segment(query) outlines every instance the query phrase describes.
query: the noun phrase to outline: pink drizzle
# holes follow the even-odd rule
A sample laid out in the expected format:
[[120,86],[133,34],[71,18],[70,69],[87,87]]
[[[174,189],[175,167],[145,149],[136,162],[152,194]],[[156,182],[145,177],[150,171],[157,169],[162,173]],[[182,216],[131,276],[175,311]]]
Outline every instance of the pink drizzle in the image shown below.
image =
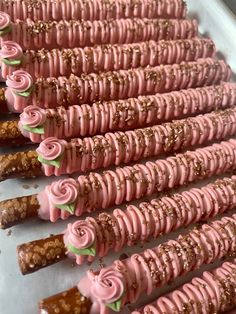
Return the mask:
[[[177,313],[187,306],[188,313],[200,313],[199,310],[203,313],[211,313],[214,307],[214,312],[220,312],[228,309],[233,306],[232,301],[235,303],[236,277],[236,259],[232,262],[226,262],[220,267],[210,272],[204,272],[202,277],[198,278],[199,277],[194,278],[191,282],[184,285],[179,289],[159,298],[154,302],[136,311],[133,311],[132,314],[141,314],[150,313],[155,314],[170,313]],[[227,290],[232,291],[227,295]],[[191,299],[191,303],[187,302]]]
[[168,121],[181,118],[218,109],[223,109],[227,107],[233,107],[236,103],[236,84],[229,83],[225,83],[219,86],[214,86],[192,89],[178,91],[165,94],[158,94],[151,96],[142,96],[125,100],[97,103],[93,103],[92,106],[82,104],[81,106],[72,106],[67,109],[61,107],[54,109],[43,109],[37,106],[30,106],[26,107],[20,117],[20,122],[19,126],[22,130],[22,124],[30,125],[32,117],[43,116],[44,134],[42,135],[29,132],[24,130],[23,134],[28,137],[33,142],[40,142],[45,138],[53,136],[60,138],[68,138],[90,136],[105,133],[111,131],[132,129],[157,124],[164,121]]
[[[145,158],[159,155],[164,152],[173,152],[184,148],[202,144],[214,140],[222,139],[229,136],[236,134],[236,108],[231,108],[223,111],[219,111],[173,122],[146,128],[123,132],[107,133],[104,136],[100,135],[90,138],[79,139],[73,139],[69,142],[63,141],[52,137],[54,145],[60,145],[60,154],[64,153],[63,158],[63,163],[61,163],[59,168],[44,164],[43,165],[45,175],[49,176],[54,175],[68,174],[78,172],[84,172],[100,168],[106,168],[112,165],[118,165],[132,161],[136,161]],[[43,158],[48,159],[42,150],[49,141],[48,138],[41,142],[37,151]]]
[[[35,81],[34,89],[30,97],[23,99],[14,95],[14,102],[6,95],[8,102],[14,107],[15,111],[20,112],[29,104],[38,105],[45,108],[53,107],[63,105],[64,107],[86,103],[91,103],[97,100],[112,100],[125,99],[142,95],[147,95],[168,92],[176,90],[219,84],[222,80],[227,81],[230,77],[231,71],[228,65],[223,61],[218,61],[209,58],[205,59],[201,59],[196,62],[183,62],[180,64],[156,67],[142,68],[109,72],[104,72],[100,74],[91,74],[81,77],[77,77],[73,75],[69,78],[62,77],[56,78],[39,79]],[[11,93],[12,86],[9,86],[8,93]]]
[[[110,214],[106,212],[99,214],[97,218],[88,217],[84,220],[79,220],[73,224],[69,224],[65,233],[64,240],[66,245],[70,240],[72,226],[76,227],[81,225],[86,227],[83,233],[93,239],[88,244],[96,243],[96,257],[84,256],[79,258],[74,254],[70,252],[69,256],[76,259],[77,264],[82,265],[88,258],[89,263],[97,257],[104,257],[111,251],[119,251],[126,246],[132,246],[138,243],[143,243],[151,238],[157,238],[163,234],[167,234],[180,228],[189,226],[190,224],[209,219],[234,208],[236,200],[236,190],[235,192],[236,176],[215,181],[213,184],[209,184],[200,189],[194,188],[188,191],[178,194],[177,193],[170,197],[163,197],[159,199],[154,199],[150,202],[142,202],[139,206],[129,205],[126,210],[116,209]],[[79,249],[85,247],[81,239],[80,234],[76,235],[73,234],[73,245]]]
[[[132,44],[116,45],[107,45],[91,47],[68,49],[57,49],[49,50],[43,49],[35,51],[30,49],[23,54],[20,45],[10,41],[3,43],[11,43],[11,46],[17,47],[23,57],[21,64],[21,68],[27,71],[33,78],[66,76],[68,78],[71,74],[78,75],[125,69],[150,66],[156,66],[162,64],[170,64],[179,63],[183,61],[194,61],[200,58],[214,57],[215,53],[215,46],[211,39],[197,38],[189,39],[166,41],[161,41],[157,42],[153,41]],[[11,66],[4,64],[2,68],[2,76],[5,78],[12,73],[17,66]]]
[[[84,176],[80,175],[76,182],[78,193],[78,197],[76,205],[75,215],[79,216],[86,212],[91,212],[98,208],[106,208],[146,196],[151,195],[156,192],[168,189],[201,179],[211,177],[214,175],[221,174],[234,169],[236,164],[236,156],[235,152],[236,148],[236,141],[232,139],[230,140],[185,153],[152,162],[119,168],[114,171],[109,170],[102,174],[94,173]],[[64,216],[64,211],[58,210],[50,200],[51,189],[49,184],[39,195],[38,198],[41,206],[38,214],[43,218],[55,221],[59,218]]]
[[17,1],[13,0],[8,0],[7,2],[3,1],[0,2],[0,10],[9,14],[15,22],[17,19],[25,20],[28,18],[39,20],[59,20],[63,19],[68,20],[72,19],[81,20],[96,20],[130,18],[136,17],[145,18],[185,18],[186,14],[186,5],[184,1],[180,0],[176,0],[173,2],[172,0],[152,1],[141,0],[133,2],[132,0],[122,0],[106,3],[101,0],[88,0],[84,1],[80,0],[73,1],[69,0],[64,0],[56,1],[52,0],[44,1],[39,0],[31,3],[32,9],[29,11],[29,4],[28,0]]
[[[184,236],[180,236],[175,240],[171,240],[152,249],[146,250],[139,254],[134,254],[129,258],[122,261],[118,260],[114,262],[111,266],[103,268],[102,271],[105,272],[113,270],[114,277],[121,278],[125,288],[125,294],[122,304],[127,303],[135,303],[145,295],[149,295],[161,286],[175,279],[196,269],[205,264],[209,264],[216,260],[224,257],[235,251],[236,235],[235,236],[236,220],[236,214],[231,217],[226,217],[208,224],[203,225],[200,229],[194,229]],[[95,284],[93,280],[93,276],[90,273],[78,283],[78,288],[84,296],[91,298],[93,305],[91,310],[91,314],[100,312],[105,314],[109,313],[109,309],[103,307],[103,301],[100,295],[95,293],[93,288]],[[99,277],[99,271],[93,274]],[[185,252],[192,252],[188,254]]]
[[[33,21],[29,19],[23,20],[17,20],[11,23],[12,27],[12,31],[4,36],[4,40],[10,40],[18,42],[24,50],[30,49],[35,50],[43,48],[47,49],[60,48],[70,48],[91,46],[103,44],[122,44],[154,40],[154,41],[192,38],[198,35],[198,26],[196,20],[176,19],[149,19],[145,18],[121,19],[117,19],[94,21],[68,20]],[[4,25],[10,22],[5,18]]]

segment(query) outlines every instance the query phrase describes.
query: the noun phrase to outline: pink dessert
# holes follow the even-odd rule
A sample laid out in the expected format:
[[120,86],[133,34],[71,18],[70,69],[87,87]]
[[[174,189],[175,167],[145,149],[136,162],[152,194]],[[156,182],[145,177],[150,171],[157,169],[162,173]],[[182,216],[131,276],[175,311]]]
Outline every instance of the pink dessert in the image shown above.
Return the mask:
[[58,106],[68,106],[89,103],[96,101],[124,99],[141,95],[148,95],[156,93],[162,93],[177,90],[218,84],[222,81],[226,81],[230,78],[231,72],[230,67],[223,61],[219,61],[209,58],[205,59],[200,59],[196,62],[183,62],[179,64],[124,70],[109,72],[104,72],[100,74],[91,74],[78,77],[71,75],[70,78],[63,77],[55,78],[46,78],[37,79],[34,83],[31,76],[27,72],[20,70],[15,71],[12,75],[8,76],[6,83],[8,87],[6,93],[6,97],[10,111],[22,112],[25,107],[29,105],[37,105],[44,108],[52,108]]
[[[150,313],[154,314],[173,313],[181,313],[183,310],[185,314],[198,313],[203,313],[210,314],[214,312],[217,313],[221,313],[236,305],[236,293],[235,295],[236,287],[236,259],[232,262],[226,262],[220,267],[210,272],[204,272],[202,277],[195,277],[191,282],[184,285],[170,293],[157,299],[156,301],[136,311],[133,311],[132,314],[143,314]],[[226,314],[235,314],[236,310],[234,309]]]
[[221,85],[177,91],[164,94],[158,94],[151,96],[142,96],[125,100],[95,103],[90,106],[85,104],[72,106],[67,109],[63,107],[52,109],[44,109],[37,106],[30,106],[26,107],[20,117],[19,127],[25,137],[28,137],[33,142],[39,143],[46,138],[54,136],[58,138],[68,138],[90,136],[118,130],[127,130],[157,124],[164,121],[168,121],[211,111],[235,106],[236,102],[236,84],[230,83],[225,83]]
[[[75,179],[69,178],[56,181],[46,187],[38,196],[38,200],[40,204],[39,215],[42,219],[48,219],[54,222],[60,218],[65,219],[72,214],[80,217],[84,213],[106,208],[143,197],[151,195],[156,192],[165,190],[201,179],[211,177],[235,169],[236,165],[236,140],[231,139],[220,143],[173,156],[153,162],[147,162],[144,164],[136,164],[133,166],[127,166],[122,168],[118,168],[114,171],[109,170],[102,173],[91,173],[87,175],[82,175]],[[48,151],[49,158],[54,158],[55,152],[51,153]],[[61,147],[57,147],[57,154],[61,154]]]
[[158,41],[163,39],[168,40],[192,38],[198,35],[198,26],[196,20],[172,19],[153,19],[141,18],[110,20],[90,21],[68,20],[63,20],[57,21],[53,20],[45,21],[37,21],[35,22],[28,18],[25,20],[17,20],[13,22],[8,14],[0,11],[0,35],[2,42],[9,40],[17,42],[24,50],[29,49],[37,50],[43,48],[47,49],[60,48],[70,48],[91,46],[105,44],[126,44],[151,40]]
[[52,0],[24,0],[18,1],[14,0],[0,1],[0,10],[6,12],[11,16],[12,20],[16,21],[19,19],[24,20],[30,18],[36,21],[39,20],[56,20],[58,21],[62,19],[68,20],[72,19],[79,20],[94,20],[115,19],[139,17],[142,18],[185,18],[186,14],[186,3],[182,0],[164,0],[160,1],[132,0],[122,0],[109,2],[102,0],[62,0],[58,1]]
[[204,225],[198,229],[194,229],[183,236],[179,236],[176,240],[170,240],[152,249],[148,249],[138,254],[134,254],[130,257],[122,261],[118,260],[114,261],[111,266],[102,268],[100,271],[95,271],[89,270],[84,278],[81,279],[78,285],[78,290],[85,296],[91,299],[92,303],[91,314],[96,313],[106,314],[115,308],[118,312],[127,303],[134,303],[145,295],[149,295],[161,286],[166,284],[173,280],[194,270],[205,264],[209,264],[216,260],[224,257],[235,252],[236,246],[236,236],[235,232],[236,224],[236,214],[231,217],[225,217],[220,220]]
[[[91,262],[97,257],[104,257],[111,251],[117,252],[121,250],[126,246],[132,246],[138,243],[145,243],[148,239],[157,238],[161,235],[167,234],[178,229],[200,221],[206,221],[235,207],[236,197],[236,192],[235,188],[236,180],[236,176],[222,180],[218,180],[201,188],[194,188],[184,192],[167,197],[167,196],[147,202],[143,202],[139,206],[129,205],[125,210],[115,209],[111,214],[104,212],[95,217],[88,217],[83,220],[79,220],[73,223],[69,223],[64,233],[64,243],[67,248],[69,257],[75,259],[77,264],[80,265],[87,261]],[[76,187],[73,193],[72,189],[70,195],[66,194],[64,200],[60,194],[53,198],[53,202],[65,204],[65,198],[68,203],[76,200]]]
[[57,49],[49,50],[43,49],[35,51],[31,50],[23,51],[20,45],[12,41],[4,41],[0,51],[0,59],[2,63],[2,74],[5,79],[17,69],[23,69],[29,73],[33,78],[66,76],[67,78],[71,74],[78,75],[108,71],[150,66],[156,66],[162,64],[170,64],[179,63],[183,61],[194,61],[200,58],[214,57],[215,53],[215,46],[211,39],[197,38],[189,39],[166,41],[153,41],[122,45],[106,45],[91,47],[68,49]]
[[[163,153],[177,151],[189,147],[199,145],[215,140],[219,140],[236,134],[236,107],[222,111],[218,111],[211,113],[164,124],[141,129],[132,130],[124,132],[107,133],[103,136],[99,135],[82,139],[78,138],[73,139],[68,142],[64,140],[53,137],[49,137],[42,141],[36,150],[38,154],[38,159],[42,164],[44,172],[46,176],[69,174],[77,172],[84,172],[102,168],[107,168],[112,165],[118,165],[125,163],[159,155]],[[39,114],[32,117],[30,125],[30,129],[34,129],[40,119],[40,124],[43,128],[44,116]],[[29,125],[29,120],[26,116],[25,122],[28,129]],[[37,132],[40,129],[36,128]]]

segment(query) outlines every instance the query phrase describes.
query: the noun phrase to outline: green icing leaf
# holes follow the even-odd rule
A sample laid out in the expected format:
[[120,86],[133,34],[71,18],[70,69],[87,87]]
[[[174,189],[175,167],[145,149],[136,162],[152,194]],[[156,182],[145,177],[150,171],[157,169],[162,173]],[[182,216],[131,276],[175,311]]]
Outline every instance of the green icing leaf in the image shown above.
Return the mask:
[[43,158],[43,157],[39,155],[38,158],[39,161],[44,164],[51,165],[57,168],[60,168],[61,161],[62,159],[62,155],[57,158],[53,160],[47,160]]
[[12,27],[10,25],[5,28],[1,30],[0,31],[0,36],[3,36],[7,34],[12,31]]
[[12,66],[19,65],[21,64],[21,60],[11,60],[7,58],[4,58],[0,60],[4,63],[4,64]]
[[55,205],[55,207],[69,212],[70,214],[74,214],[75,208],[75,203],[69,203],[71,204],[61,205]]
[[26,125],[23,125],[23,129],[24,129],[32,133],[38,134],[42,134],[46,133],[44,131],[44,127],[42,126],[33,127],[33,128]]
[[18,92],[14,91],[15,94],[19,96],[25,97],[29,97],[31,95],[33,88],[33,86],[31,87],[27,90],[23,92]]
[[68,243],[67,247],[69,251],[77,255],[85,255],[94,256],[96,255],[96,251],[94,243],[91,247],[87,248],[81,249],[79,249],[75,247],[69,243]]
[[122,296],[120,299],[115,302],[108,304],[105,305],[111,309],[116,312],[120,312],[121,307],[122,303]]

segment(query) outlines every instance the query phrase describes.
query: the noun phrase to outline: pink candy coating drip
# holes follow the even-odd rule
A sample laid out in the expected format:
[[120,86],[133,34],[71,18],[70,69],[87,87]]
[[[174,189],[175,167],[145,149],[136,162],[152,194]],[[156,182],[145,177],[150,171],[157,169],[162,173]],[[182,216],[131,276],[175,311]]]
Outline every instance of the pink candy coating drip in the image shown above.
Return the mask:
[[[226,262],[220,267],[210,272],[204,272],[202,277],[195,277],[191,282],[184,285],[180,288],[168,294],[157,299],[154,303],[146,305],[146,306],[136,311],[133,311],[132,314],[141,314],[150,313],[154,314],[171,313],[176,313],[181,312],[185,307],[185,313],[205,313],[209,314],[213,311],[216,313],[227,310],[227,309],[236,304],[236,293],[235,295],[236,287],[236,259],[232,262]],[[235,309],[234,311],[230,314],[235,314]]]
[[28,18],[25,20],[18,20],[15,22],[11,22],[12,31],[4,36],[2,40],[11,40],[21,44],[23,50],[29,49],[36,50],[43,48],[47,49],[60,48],[70,48],[91,46],[103,44],[125,44],[152,40],[157,41],[162,40],[189,39],[197,36],[198,32],[197,20],[159,19],[149,19],[143,18],[91,21],[68,20],[52,21],[33,21]]
[[[10,41],[4,42],[4,46],[0,52],[8,49],[12,46],[18,49],[19,54],[21,50],[21,57],[23,56],[20,67],[28,72],[33,78],[66,76],[67,78],[72,74],[79,76],[83,74],[95,73],[117,70],[151,66],[179,63],[183,61],[195,61],[200,58],[214,57],[215,53],[215,46],[212,40],[201,38],[194,38],[190,39],[176,40],[158,42],[152,41],[131,44],[117,45],[106,45],[90,47],[69,49],[57,49],[49,50],[43,49],[35,51],[30,49],[23,54],[21,47],[14,42]],[[19,65],[8,65],[4,63],[2,66],[2,76],[5,78],[12,73]]]
[[152,238],[156,238],[163,234],[167,234],[180,228],[189,226],[190,224],[209,219],[234,208],[236,201],[236,191],[235,187],[236,181],[236,176],[219,180],[200,189],[195,188],[185,191],[180,194],[177,193],[172,196],[153,200],[149,202],[144,202],[137,206],[131,205],[127,206],[126,210],[116,209],[110,214],[106,212],[99,214],[97,218],[90,217],[77,221],[73,224],[69,224],[65,232],[64,241],[66,245],[73,236],[73,245],[79,249],[84,248],[80,233],[74,234],[73,229],[79,226],[87,226],[83,230],[83,237],[92,239],[87,247],[93,243],[96,242],[96,257],[75,254],[69,252],[69,257],[76,259],[76,263],[80,265],[88,260],[90,262],[97,257],[104,257],[111,251],[119,251],[126,246],[132,246],[138,243],[142,243]]
[[[146,196],[152,195],[154,192],[161,191],[168,189],[201,179],[224,173],[227,171],[235,169],[236,163],[236,140],[231,139],[214,145],[201,148],[161,160],[119,168],[114,171],[108,170],[102,174],[94,173],[79,176],[77,180],[71,179],[77,185],[78,197],[75,206],[74,214],[79,216],[86,212],[91,212],[96,209],[106,208]],[[70,215],[68,212],[58,209],[50,200],[53,186],[58,183],[54,182],[48,186],[37,196],[40,204],[39,215],[44,219],[50,219],[53,223],[59,218],[65,219]],[[60,192],[64,194],[64,190]]]
[[[73,139],[69,142],[59,139],[51,137],[46,139],[41,142],[37,151],[40,156],[47,160],[51,160],[56,158],[62,156],[61,166],[57,167],[43,163],[43,169],[46,176],[69,174],[77,172],[85,172],[91,170],[102,168],[106,168],[112,165],[118,165],[132,161],[136,161],[141,159],[159,155],[162,153],[177,151],[184,148],[202,144],[214,140],[222,139],[236,134],[236,109],[232,108],[223,111],[219,111],[186,119],[142,129],[138,129],[124,132],[107,133],[103,136],[100,135],[82,139]],[[53,151],[51,145],[52,140],[56,147],[60,147],[60,154],[55,157],[54,152],[51,158],[48,158],[48,148],[50,151],[50,155]]]
[[30,2],[26,0],[19,1],[11,0],[0,2],[0,10],[6,12],[11,16],[12,20],[16,21],[19,19],[24,20],[28,18],[36,20],[54,20],[58,21],[62,19],[68,20],[72,19],[79,20],[94,20],[115,19],[139,17],[142,18],[184,18],[186,15],[186,3],[182,0],[174,0],[151,1],[141,0],[137,1],[129,0],[122,0],[111,2],[100,0],[75,0],[59,0],[61,1],[49,0],[45,1],[39,0]]
[[[220,220],[204,225],[199,229],[194,229],[184,236],[180,236],[175,240],[170,240],[152,249],[148,249],[139,254],[134,254],[130,257],[122,261],[117,260],[109,267],[102,268],[104,273],[114,271],[123,283],[124,287],[125,293],[122,299],[122,304],[127,303],[134,303],[145,295],[149,295],[159,287],[166,284],[171,281],[200,267],[205,264],[209,264],[216,260],[224,257],[235,252],[236,246],[236,214],[231,217],[225,217]],[[105,306],[106,301],[105,297],[101,298],[100,293],[97,293],[98,289],[94,290],[93,288],[95,284],[92,276],[88,273],[86,277],[79,282],[78,287],[79,291],[85,296],[91,298],[93,303],[91,313],[109,313],[109,308]],[[93,275],[99,277],[99,272],[95,272]],[[100,287],[103,290],[102,284]]]
[[[54,109],[43,109],[37,106],[30,106],[26,107],[20,117],[20,121],[19,126],[24,136],[29,137],[32,142],[39,142],[48,137],[54,136],[58,138],[68,138],[88,136],[105,133],[111,131],[132,129],[157,124],[164,121],[168,121],[198,114],[228,107],[233,107],[236,103],[236,84],[228,83],[221,84],[223,85],[176,91],[165,94],[158,94],[151,96],[142,96],[125,100],[95,103],[90,106],[85,104],[72,106],[67,109],[61,107]],[[35,126],[43,125],[44,129],[44,134],[36,134],[22,129],[22,125]]]

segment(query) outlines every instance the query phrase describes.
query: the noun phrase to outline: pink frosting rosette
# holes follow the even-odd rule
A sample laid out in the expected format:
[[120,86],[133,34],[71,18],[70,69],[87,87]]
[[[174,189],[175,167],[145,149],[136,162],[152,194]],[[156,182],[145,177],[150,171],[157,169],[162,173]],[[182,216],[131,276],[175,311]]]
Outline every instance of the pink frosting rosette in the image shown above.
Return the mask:
[[91,293],[94,298],[100,302],[108,306],[115,303],[115,302],[120,301],[123,295],[125,290],[124,285],[124,279],[122,273],[116,270],[112,267],[107,268],[101,269],[100,273],[97,275],[90,271],[87,273],[91,283]]
[[[13,74],[8,76],[6,81],[6,85],[11,89],[17,94],[25,92],[28,92],[30,95],[30,90],[32,89],[33,85],[33,80],[30,74],[23,70],[16,70],[18,71],[14,71]],[[29,96],[28,94],[25,96]]]
[[36,150],[37,153],[45,160],[51,161],[56,159],[61,156],[64,152],[65,148],[65,145],[68,143],[64,140],[58,139],[54,137],[49,137],[42,141],[39,146]]
[[75,180],[71,178],[66,178],[68,179],[62,179],[52,183],[50,187],[50,191],[49,198],[52,203],[58,205],[62,205],[74,203],[76,201],[78,194],[78,188]]
[[35,128],[39,126],[43,125],[46,120],[46,115],[44,110],[37,106],[32,105],[27,107],[26,107],[22,113],[20,115],[20,121],[22,125],[26,125],[30,127],[31,128]]
[[[11,41],[6,41],[2,43],[2,46],[0,52],[0,58],[4,61],[3,59],[11,60],[15,60],[17,65],[21,63],[21,59],[23,55],[23,51],[20,45],[15,42]],[[18,64],[17,62],[18,60]]]
[[68,234],[68,235],[67,239],[69,243],[78,249],[83,249],[91,247],[94,243],[95,241],[95,231],[93,226],[87,222],[85,221],[76,221],[76,222],[72,224],[68,224],[67,230]]
[[2,31],[10,27],[11,25],[11,21],[10,17],[7,13],[0,11],[0,31]]

